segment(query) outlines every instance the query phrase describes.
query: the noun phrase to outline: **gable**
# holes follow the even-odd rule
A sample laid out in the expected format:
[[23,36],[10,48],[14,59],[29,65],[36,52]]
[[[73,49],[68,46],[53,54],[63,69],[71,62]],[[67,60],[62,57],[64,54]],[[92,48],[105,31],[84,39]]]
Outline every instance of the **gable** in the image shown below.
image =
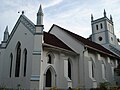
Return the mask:
[[8,37],[6,48],[12,38],[18,27],[19,27],[20,23],[24,25],[27,29],[27,30],[33,34],[34,34],[35,29],[35,25],[24,15],[22,14],[19,18],[12,31],[10,35],[9,34],[9,39]]
[[84,50],[84,44],[80,42],[79,42],[74,38],[70,35],[69,35],[62,30],[60,29],[62,28],[60,28],[55,25],[53,25],[50,30],[49,33],[50,33],[54,35],[62,41],[74,51],[77,53],[79,53]]

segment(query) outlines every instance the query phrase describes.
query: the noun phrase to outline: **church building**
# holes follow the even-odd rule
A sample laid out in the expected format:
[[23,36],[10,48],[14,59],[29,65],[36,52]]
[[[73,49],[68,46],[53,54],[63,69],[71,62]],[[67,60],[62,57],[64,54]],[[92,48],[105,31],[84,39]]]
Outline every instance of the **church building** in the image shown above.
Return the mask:
[[94,20],[91,14],[92,35],[87,39],[74,33],[59,26],[54,24],[52,26],[48,32],[44,32],[43,16],[44,16],[41,5],[40,6],[37,15],[36,25],[23,14],[23,11],[16,23],[11,33],[9,34],[8,26],[6,27],[3,40],[0,45],[0,85],[4,85],[8,88],[19,88],[33,90],[44,90],[48,89],[55,87],[58,89],[68,89],[69,87],[74,88],[80,88],[88,90],[91,88],[97,88],[101,82],[109,82],[113,86],[120,85],[120,78],[115,76],[115,69],[119,66],[120,58],[120,47],[114,31],[112,16],[111,15],[109,20],[104,9],[104,17]]

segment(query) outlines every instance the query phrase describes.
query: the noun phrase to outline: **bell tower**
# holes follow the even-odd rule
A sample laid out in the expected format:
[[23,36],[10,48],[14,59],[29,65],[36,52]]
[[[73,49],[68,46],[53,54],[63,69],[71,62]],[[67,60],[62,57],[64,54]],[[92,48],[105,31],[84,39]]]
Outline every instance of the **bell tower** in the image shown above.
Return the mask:
[[105,15],[101,18],[97,18],[99,19],[94,20],[93,15],[91,15],[91,19],[92,33],[92,41],[102,45],[106,45],[105,46],[109,44],[114,45],[114,46],[118,45],[117,39],[114,33],[114,27],[112,17],[110,14],[110,18],[111,19],[107,18],[105,9],[103,15]]

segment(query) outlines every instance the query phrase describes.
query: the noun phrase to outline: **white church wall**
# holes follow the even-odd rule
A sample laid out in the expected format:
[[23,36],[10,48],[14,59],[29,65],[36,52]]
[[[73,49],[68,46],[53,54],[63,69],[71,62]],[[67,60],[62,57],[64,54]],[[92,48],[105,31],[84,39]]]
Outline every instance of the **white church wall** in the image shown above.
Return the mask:
[[95,39],[94,37],[95,42],[97,42],[99,44],[105,44],[106,42],[105,33],[103,32],[98,33],[100,34],[96,34],[94,35]]
[[114,33],[113,27],[108,21],[107,23],[107,28],[110,33]]
[[[85,87],[88,88],[92,88],[92,87],[94,88],[98,86],[100,84],[98,83],[105,82],[109,82],[113,85],[115,85],[114,77],[114,73],[113,68],[114,70],[114,65],[110,65],[112,64],[107,62],[109,61],[107,59],[109,58],[110,60],[110,61],[114,61],[114,60],[108,57],[109,56],[103,56],[102,54],[102,57],[99,53],[99,57],[101,57],[101,60],[99,60],[99,58],[97,56],[98,54],[94,52],[94,53],[89,51],[88,56],[85,56],[84,61],[85,69],[84,67],[85,75]],[[92,72],[94,72],[94,77],[92,77]],[[93,68],[92,65],[92,61],[93,63]],[[91,64],[89,63],[90,61],[91,63]],[[104,69],[103,67],[104,64]],[[95,71],[92,71],[93,70]]]
[[[31,62],[32,58],[31,55],[32,57],[33,43],[33,36],[31,32],[21,23],[20,23],[15,32],[8,45],[6,48],[6,51],[4,53],[4,65],[3,67],[4,69],[2,77],[2,81],[4,81],[1,83],[5,83],[7,87],[15,87],[13,88],[17,87],[18,84],[22,85],[20,86],[24,88],[28,88],[31,86],[29,85],[31,70]],[[21,44],[21,53],[20,68],[20,75],[19,77],[15,77],[15,72],[16,58],[16,54],[15,52],[16,46],[18,42],[18,40]],[[24,61],[23,60],[23,51],[26,47],[27,51],[27,68],[26,72],[27,74],[25,78],[23,75],[23,65],[22,65]],[[10,67],[10,56],[11,52],[13,55],[13,60],[12,73],[11,78],[9,77]]]
[[[43,68],[41,73],[43,74],[41,75],[45,74],[47,68],[49,67],[53,67],[56,73],[56,87],[59,88],[64,89],[69,87],[68,84],[67,77],[68,79],[68,74],[66,70],[67,70],[66,66],[67,67],[64,62],[68,60],[70,57],[71,63],[72,61],[72,65],[71,70],[72,68],[71,72],[72,70],[72,76],[71,74],[72,80],[72,85],[71,83],[72,87],[78,87],[78,66],[75,64],[78,64],[78,58],[77,60],[76,56],[69,54],[67,54],[63,52],[59,52],[59,49],[58,51],[56,50],[45,49],[43,55],[43,60],[42,67],[43,65],[42,69]],[[49,64],[47,63],[47,59],[48,59],[46,55],[48,55],[46,54],[50,52],[51,50],[54,55],[54,62],[53,64]],[[45,86],[45,81],[43,78],[43,80]],[[77,74],[74,74],[75,73]]]
[[79,76],[78,74],[79,81],[78,79],[79,83],[78,81],[79,85],[79,87],[84,87],[84,82],[83,84],[84,80],[83,78],[84,76],[83,71],[84,73],[83,68],[84,64],[83,63],[83,59],[84,49],[85,51],[84,45],[69,35],[65,32],[59,28],[55,26],[54,26],[50,32],[51,33],[53,34],[67,45],[73,50],[80,55],[78,56],[79,60]]
[[2,83],[2,72],[4,63],[2,62],[4,61],[3,56],[4,49],[0,49],[0,83]]

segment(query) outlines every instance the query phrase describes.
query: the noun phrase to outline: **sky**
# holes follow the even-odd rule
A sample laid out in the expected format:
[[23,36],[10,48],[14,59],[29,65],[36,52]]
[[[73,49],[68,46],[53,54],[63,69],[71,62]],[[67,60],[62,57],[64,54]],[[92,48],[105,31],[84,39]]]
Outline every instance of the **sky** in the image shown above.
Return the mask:
[[7,31],[11,32],[21,14],[22,11],[24,11],[24,15],[28,17],[35,25],[36,23],[36,15],[38,11],[40,4],[42,5],[44,16],[44,31],[49,31],[50,27],[54,24],[55,24],[64,28],[68,30],[86,38],[88,38],[90,34],[91,36],[92,31],[91,26],[91,14],[93,14],[94,20],[99,18],[103,17],[103,12],[105,8],[107,15],[108,19],[109,18],[111,13],[113,19],[114,25],[114,29],[116,36],[120,38],[120,0],[0,0],[0,41],[4,40],[3,39],[3,37],[4,31],[7,25],[8,25],[9,30]]

